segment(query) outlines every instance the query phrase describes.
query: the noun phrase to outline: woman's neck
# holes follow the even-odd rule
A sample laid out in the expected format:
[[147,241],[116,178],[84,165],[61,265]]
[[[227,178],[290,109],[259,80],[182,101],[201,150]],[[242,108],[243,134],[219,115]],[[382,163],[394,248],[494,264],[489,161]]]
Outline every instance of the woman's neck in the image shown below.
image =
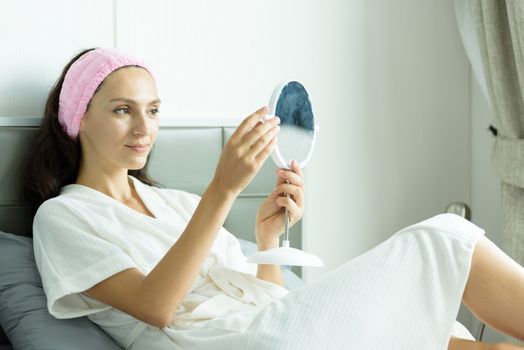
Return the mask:
[[114,173],[110,174],[99,171],[91,172],[81,169],[78,175],[75,183],[92,188],[109,196],[125,204],[134,202],[136,196],[132,182],[127,173],[127,169]]

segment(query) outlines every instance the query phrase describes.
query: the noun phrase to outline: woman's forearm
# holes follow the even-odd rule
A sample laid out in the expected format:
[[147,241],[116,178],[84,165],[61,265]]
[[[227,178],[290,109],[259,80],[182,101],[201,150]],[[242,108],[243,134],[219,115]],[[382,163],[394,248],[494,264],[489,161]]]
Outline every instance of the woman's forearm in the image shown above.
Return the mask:
[[234,202],[236,195],[223,191],[216,183],[212,182],[203,194],[199,203],[192,217],[182,235],[155,267],[144,279],[141,286],[141,296],[146,308],[157,315],[167,323],[169,323],[179,304],[195,280],[203,262],[206,257]]
[[[271,265],[259,264],[257,270],[257,278],[265,280],[279,285],[284,287],[284,282],[283,273],[279,265]],[[257,242],[258,246],[258,250],[261,251],[273,248],[277,248],[279,245],[278,237],[277,239],[271,242]]]

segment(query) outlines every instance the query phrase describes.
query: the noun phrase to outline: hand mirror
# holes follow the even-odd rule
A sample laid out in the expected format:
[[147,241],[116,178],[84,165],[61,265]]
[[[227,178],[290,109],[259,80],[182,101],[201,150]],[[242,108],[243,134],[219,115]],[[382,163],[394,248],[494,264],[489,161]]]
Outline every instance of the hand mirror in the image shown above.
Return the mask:
[[[291,160],[295,160],[302,170],[310,160],[319,126],[314,123],[313,111],[310,98],[304,86],[297,81],[288,81],[278,85],[271,96],[269,106],[269,115],[274,115],[280,117],[280,131],[277,137],[278,141],[271,155],[277,167],[291,170]],[[285,212],[285,236],[280,247],[254,253],[246,261],[259,264],[293,265],[298,266],[323,266],[322,261],[316,256],[289,246],[289,215],[286,207]]]

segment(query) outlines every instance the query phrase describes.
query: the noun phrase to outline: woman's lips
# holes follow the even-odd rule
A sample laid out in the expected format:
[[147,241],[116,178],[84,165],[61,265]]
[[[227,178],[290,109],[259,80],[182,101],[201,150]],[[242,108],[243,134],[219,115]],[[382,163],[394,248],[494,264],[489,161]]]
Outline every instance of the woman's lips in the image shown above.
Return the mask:
[[136,146],[132,146],[126,145],[128,147],[133,150],[137,152],[142,152],[146,151],[149,147],[149,145]]

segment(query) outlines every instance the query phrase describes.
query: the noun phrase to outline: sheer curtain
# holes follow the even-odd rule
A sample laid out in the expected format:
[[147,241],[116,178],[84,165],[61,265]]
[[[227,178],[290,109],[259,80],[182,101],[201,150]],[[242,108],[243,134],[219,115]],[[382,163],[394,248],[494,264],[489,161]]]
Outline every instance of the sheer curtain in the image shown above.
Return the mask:
[[[460,33],[473,70],[496,118],[498,132],[492,154],[492,164],[501,181],[503,223],[504,227],[504,250],[520,264],[524,266],[524,94],[524,0],[455,0],[455,6]],[[524,344],[512,339],[508,339],[515,344]]]

